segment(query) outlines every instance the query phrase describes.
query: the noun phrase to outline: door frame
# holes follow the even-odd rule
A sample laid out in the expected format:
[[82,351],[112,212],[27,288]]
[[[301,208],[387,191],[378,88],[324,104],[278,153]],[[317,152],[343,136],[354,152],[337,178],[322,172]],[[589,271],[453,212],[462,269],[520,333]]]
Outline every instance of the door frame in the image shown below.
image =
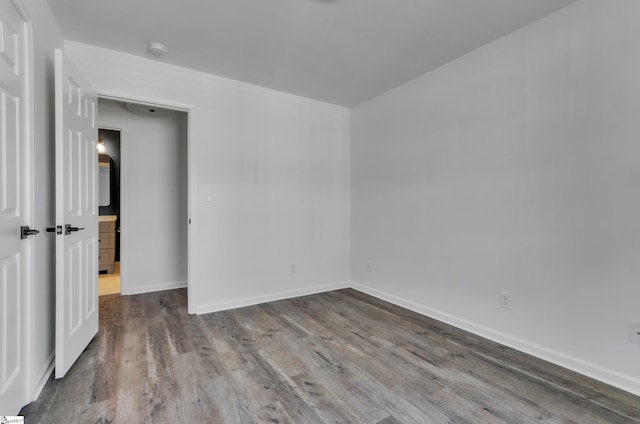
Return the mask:
[[[193,298],[190,296],[191,290],[192,263],[191,256],[193,239],[191,235],[192,203],[194,198],[193,193],[192,163],[191,134],[191,106],[170,101],[153,99],[146,99],[106,93],[98,90],[98,99],[112,100],[124,103],[133,103],[187,113],[187,197],[187,216],[188,220],[187,231],[187,284],[188,314],[196,314]],[[110,125],[116,123],[104,123],[100,120],[99,107],[98,110],[98,128],[120,131],[121,169],[120,206],[122,232],[126,233],[126,215],[127,207],[125,198],[126,188],[126,176],[125,165],[127,160],[123,152],[123,146],[126,138],[125,131],[118,125]],[[122,295],[128,295],[126,284],[126,269],[127,253],[121,235],[120,240],[120,259],[121,263],[120,274],[121,283],[120,290]]]

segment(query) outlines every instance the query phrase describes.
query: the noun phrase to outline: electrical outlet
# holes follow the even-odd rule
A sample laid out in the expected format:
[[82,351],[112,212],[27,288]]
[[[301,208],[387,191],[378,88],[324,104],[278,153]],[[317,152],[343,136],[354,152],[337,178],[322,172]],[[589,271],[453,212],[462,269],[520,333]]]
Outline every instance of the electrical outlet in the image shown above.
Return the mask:
[[629,341],[635,343],[639,343],[640,345],[640,322],[629,322],[629,327],[628,325],[629,333]]
[[296,274],[297,269],[296,264],[291,264],[290,267],[290,274]]
[[500,292],[499,295],[499,305],[501,308],[510,310],[512,305],[512,299],[510,294],[506,292]]

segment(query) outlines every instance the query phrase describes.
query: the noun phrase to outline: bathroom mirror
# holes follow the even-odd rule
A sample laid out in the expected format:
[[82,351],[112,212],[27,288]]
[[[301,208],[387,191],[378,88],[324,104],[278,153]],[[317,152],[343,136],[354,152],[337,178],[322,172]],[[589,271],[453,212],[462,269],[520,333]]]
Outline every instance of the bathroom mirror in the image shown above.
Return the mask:
[[99,164],[99,185],[98,189],[99,199],[99,206],[109,206],[111,202],[110,195],[110,158],[106,155],[101,154]]

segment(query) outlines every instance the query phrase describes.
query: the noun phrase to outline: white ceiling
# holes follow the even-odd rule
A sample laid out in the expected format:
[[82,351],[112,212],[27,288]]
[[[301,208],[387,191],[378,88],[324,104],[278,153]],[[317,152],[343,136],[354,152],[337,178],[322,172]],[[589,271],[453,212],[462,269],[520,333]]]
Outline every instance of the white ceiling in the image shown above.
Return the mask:
[[48,0],[66,39],[149,57],[146,48],[149,41],[158,41],[168,46],[168,53],[162,61],[291,93],[345,106],[353,106],[426,72],[569,4],[576,0]]

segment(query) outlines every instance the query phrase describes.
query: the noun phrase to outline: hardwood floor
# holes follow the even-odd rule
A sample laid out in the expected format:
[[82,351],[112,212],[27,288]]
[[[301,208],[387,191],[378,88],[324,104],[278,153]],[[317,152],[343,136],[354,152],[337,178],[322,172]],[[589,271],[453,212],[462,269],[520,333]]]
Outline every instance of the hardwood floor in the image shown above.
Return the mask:
[[640,423],[640,398],[444,324],[353,290],[342,290],[205,315],[189,316],[186,311],[186,289],[125,297],[109,296],[100,298],[100,331],[67,376],[60,381],[50,380],[39,399],[22,410],[27,423],[368,423],[391,424],[426,423]]

